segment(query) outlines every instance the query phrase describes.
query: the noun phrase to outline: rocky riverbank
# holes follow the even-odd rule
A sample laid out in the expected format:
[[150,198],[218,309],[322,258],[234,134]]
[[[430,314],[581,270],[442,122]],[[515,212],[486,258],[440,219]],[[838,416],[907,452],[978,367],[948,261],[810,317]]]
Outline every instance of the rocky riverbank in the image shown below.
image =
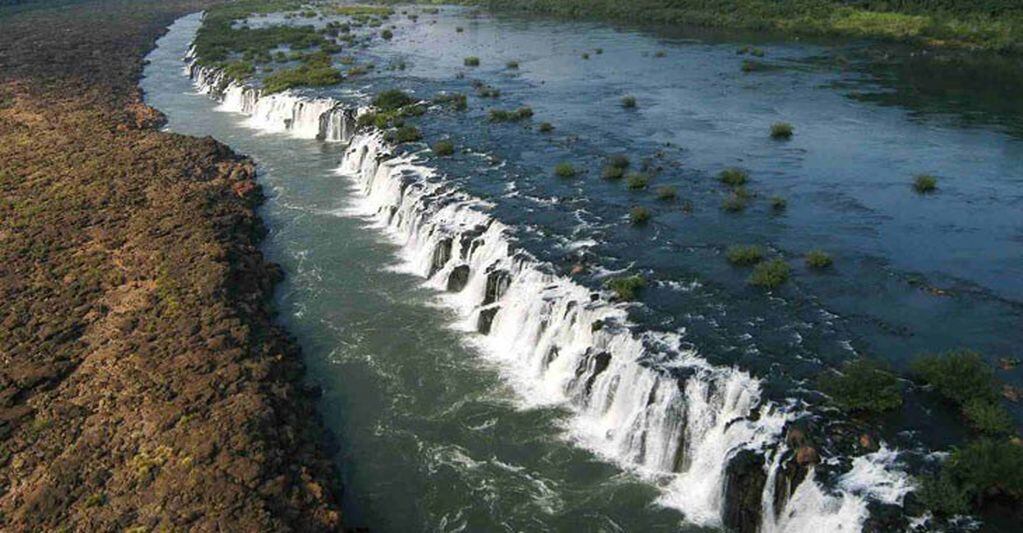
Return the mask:
[[298,347],[273,321],[271,293],[282,272],[258,251],[265,230],[254,210],[262,200],[253,164],[216,141],[157,132],[161,114],[143,104],[137,85],[144,55],[173,18],[204,7],[197,1],[148,2],[104,1],[0,14],[0,302],[0,523],[3,530],[105,530],[174,528],[307,531],[340,529],[337,474],[323,446],[324,435],[315,413],[315,391],[302,386],[303,367]]

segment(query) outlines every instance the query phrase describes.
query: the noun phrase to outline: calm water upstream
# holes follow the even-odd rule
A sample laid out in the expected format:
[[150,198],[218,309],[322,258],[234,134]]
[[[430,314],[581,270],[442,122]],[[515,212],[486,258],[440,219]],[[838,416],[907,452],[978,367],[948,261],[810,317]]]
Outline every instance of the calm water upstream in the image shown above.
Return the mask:
[[[972,346],[994,359],[1023,353],[1023,145],[1023,114],[1001,107],[990,117],[985,103],[920,94],[901,77],[876,78],[860,68],[856,44],[781,43],[758,36],[642,31],[586,22],[494,18],[445,7],[416,21],[394,16],[395,38],[356,52],[362,63],[373,61],[377,71],[334,89],[311,92],[357,106],[382,89],[399,87],[427,100],[442,91],[469,93],[467,112],[435,109],[414,121],[429,142],[449,137],[459,149],[453,158],[437,159],[420,145],[402,149],[405,175],[428,175],[420,207],[395,206],[401,216],[425,212],[430,205],[470,206],[506,228],[500,243],[537,261],[543,274],[514,274],[490,336],[474,334],[478,303],[441,295],[444,282],[424,283],[421,262],[435,260],[434,233],[404,234],[375,215],[386,190],[341,145],[269,130],[196,91],[181,61],[201,21],[197,14],[178,20],[151,55],[142,84],[149,104],[167,114],[169,131],[216,138],[256,160],[268,201],[261,212],[270,229],[265,252],[289,274],[278,296],[282,319],[303,345],[311,379],[324,387],[323,416],[341,442],[349,524],[385,531],[571,530],[638,531],[713,529],[720,525],[720,477],[737,441],[769,448],[805,400],[813,403],[812,376],[859,353],[882,357],[901,369],[919,352]],[[779,529],[863,519],[866,501],[899,504],[906,491],[903,467],[962,437],[956,419],[924,400],[883,422],[884,454],[863,462],[835,458],[819,492],[792,495],[794,518]],[[592,315],[619,322],[603,340],[609,363],[586,350],[587,383],[576,368],[549,370],[591,334],[535,340],[572,313],[614,272],[642,273],[648,281],[640,306],[604,306]],[[793,265],[792,281],[770,294],[746,285],[748,270],[731,267],[723,256],[729,244],[761,244]],[[743,214],[721,211],[726,192],[715,176],[729,165],[749,169],[754,200]],[[604,160],[623,153],[652,176],[649,190],[637,191],[599,177]],[[534,111],[533,121],[494,125],[485,119],[490,108],[514,109],[528,104]],[[736,50],[751,41],[766,52],[761,71],[744,73]],[[801,257],[815,247],[833,254],[835,267],[820,274],[805,269]],[[911,190],[914,174],[938,175],[939,193],[922,197]],[[475,214],[429,211],[463,228],[485,223]],[[796,125],[792,141],[773,141],[766,132],[778,120]],[[629,209],[641,204],[654,215],[643,228],[627,224]],[[567,387],[606,402],[606,410],[571,402]],[[954,84],[958,72],[928,65],[930,82]],[[567,160],[582,172],[573,179],[556,178],[551,168]],[[498,99],[475,97],[473,80],[502,91]],[[377,139],[355,138],[352,147],[385,153]],[[677,200],[658,200],[653,188],[675,186]],[[642,370],[616,365],[632,349]],[[785,197],[786,212],[774,213],[767,198]],[[637,97],[636,110],[618,104],[624,94]],[[477,69],[462,66],[466,55],[481,58]],[[550,135],[535,131],[541,120],[555,125]],[[1021,385],[1019,370],[998,377]],[[531,363],[541,345],[542,370]],[[633,393],[640,407],[624,404]]]

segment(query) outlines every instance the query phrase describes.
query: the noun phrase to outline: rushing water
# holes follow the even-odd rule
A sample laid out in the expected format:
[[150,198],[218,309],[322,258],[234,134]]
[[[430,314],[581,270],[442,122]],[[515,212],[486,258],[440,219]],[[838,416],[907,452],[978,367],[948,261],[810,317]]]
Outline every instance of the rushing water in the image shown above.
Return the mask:
[[[695,40],[580,23],[475,17],[447,8],[440,16],[398,22],[395,40],[366,49],[381,71],[333,91],[266,97],[240,86],[221,87],[215,71],[181,68],[199,16],[179,20],[151,57],[143,85],[150,104],[168,114],[170,131],[212,136],[255,158],[270,199],[262,212],[271,229],[266,252],[290,274],[281,295],[283,318],[305,347],[312,378],[325,387],[324,417],[341,438],[350,520],[384,530],[537,529],[653,530],[720,526],[726,505],[727,465],[745,448],[764,457],[763,530],[853,529],[866,518],[868,504],[900,504],[910,485],[901,461],[954,438],[941,414],[913,412],[887,425],[888,448],[857,458],[835,455],[772,509],[779,473],[791,454],[783,440],[785,423],[807,416],[802,401],[815,398],[803,380],[855,352],[879,353],[900,366],[915,352],[967,345],[1009,356],[1019,343],[1023,276],[1020,141],[979,117],[966,129],[956,115],[908,112],[848,98],[849,93],[889,94],[869,76],[834,68],[825,45],[760,44],[775,69],[744,75],[734,36]],[[429,141],[448,136],[464,151],[444,161],[414,149],[394,148],[373,132],[355,130],[354,118],[366,95],[396,85],[427,99],[439,91],[471,92],[471,78],[501,89],[498,101],[471,98],[468,113],[433,110],[417,122]],[[758,242],[795,264],[802,251],[819,246],[833,253],[838,267],[823,275],[795,268],[793,283],[771,295],[744,286],[747,272],[727,266],[721,250],[736,242]],[[654,185],[675,185],[683,201],[667,203],[598,178],[604,157],[624,152],[654,173]],[[723,214],[714,173],[729,164],[750,168],[758,201],[742,215]],[[641,271],[650,281],[639,307],[610,304],[599,286],[609,272]],[[548,136],[520,124],[488,124],[487,107],[511,109],[525,104],[558,129]],[[922,199],[908,188],[913,173],[938,173],[940,194]],[[796,139],[783,144],[766,138],[767,126],[780,119],[797,124]],[[624,219],[631,205],[649,205],[655,218],[646,228],[631,228]],[[553,178],[552,165],[568,159],[587,172],[578,179]],[[790,209],[774,215],[763,197],[785,195]],[[624,93],[637,96],[639,109],[625,111],[617,103]],[[462,57],[479,55],[482,67],[464,72]]]

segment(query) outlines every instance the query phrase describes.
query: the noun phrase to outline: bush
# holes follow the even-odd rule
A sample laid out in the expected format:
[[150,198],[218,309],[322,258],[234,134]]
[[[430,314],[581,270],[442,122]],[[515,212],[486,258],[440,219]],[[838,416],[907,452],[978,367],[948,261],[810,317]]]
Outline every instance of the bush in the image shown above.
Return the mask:
[[463,63],[465,66],[472,67],[476,67],[480,65],[480,59],[475,56],[471,56],[464,58]]
[[464,32],[464,28],[460,26],[457,26],[455,29],[457,33],[461,33]]
[[603,54],[604,51],[603,48],[597,48],[594,50],[595,54],[599,55]]
[[658,199],[667,201],[674,200],[677,196],[677,191],[675,187],[671,186],[665,186],[657,188],[656,193]]
[[547,133],[551,132],[555,129],[552,124],[548,122],[541,122],[538,126],[538,131],[542,133]]
[[780,212],[786,210],[787,206],[787,202],[786,199],[778,196],[773,196],[770,200],[770,204],[773,211]]
[[508,61],[505,66],[509,69],[518,69],[519,67],[519,62],[517,61],[511,60],[513,61]]
[[623,96],[621,99],[621,104],[624,108],[628,109],[632,109],[637,107],[637,99],[633,96]]
[[647,175],[640,173],[629,173],[626,179],[626,182],[629,189],[634,190],[639,190],[647,187],[649,180]]
[[267,76],[263,81],[263,88],[265,93],[276,93],[296,87],[305,86],[317,87],[335,85],[344,80],[340,71],[330,66],[319,66],[301,65],[295,68],[279,70]]
[[415,99],[401,90],[394,89],[381,92],[376,95],[372,101],[372,105],[381,111],[394,111],[411,104],[415,103]]
[[963,414],[974,430],[991,435],[1002,435],[1012,433],[1014,428],[1013,418],[1009,412],[1000,404],[990,400],[976,398],[967,402],[962,409]]
[[556,176],[564,178],[569,178],[573,177],[578,173],[572,164],[567,162],[563,162],[556,165],[554,169],[554,172]]
[[581,54],[582,59],[586,60],[590,59],[590,54],[585,52]]
[[776,259],[769,261],[760,263],[756,265],[748,281],[752,285],[769,289],[777,288],[788,280],[790,269],[789,265],[781,259]]
[[982,438],[952,451],[938,476],[924,479],[919,495],[921,499],[929,509],[942,516],[967,514],[970,502],[979,507],[985,498],[1004,497],[1018,504],[1023,500],[1023,447],[1005,439],[994,440]]
[[820,250],[811,250],[806,254],[805,259],[806,265],[811,268],[820,269],[829,267],[834,263],[830,255]]
[[617,300],[629,301],[635,299],[638,292],[644,288],[646,284],[645,279],[639,275],[632,275],[634,276],[620,277],[610,279],[606,282],[606,286],[614,292]]
[[860,358],[844,363],[841,373],[826,374],[819,379],[819,386],[830,398],[831,402],[844,411],[851,412],[864,412],[879,413],[900,407],[903,401],[899,382],[897,377],[880,364],[867,358]]
[[467,99],[466,95],[459,93],[443,93],[434,97],[433,101],[438,104],[447,105],[458,111],[467,109]]
[[722,209],[731,213],[737,213],[743,211],[747,206],[747,198],[743,195],[737,194],[733,192],[722,202]]
[[393,38],[393,33],[392,31],[388,29],[383,29],[380,34],[383,39],[388,40],[389,40]]
[[764,252],[763,248],[757,245],[732,245],[726,251],[726,257],[730,263],[736,266],[751,266],[763,261]]
[[489,111],[488,118],[491,122],[509,122],[523,120],[529,118],[533,115],[532,109],[528,107],[522,107],[515,111],[502,110],[498,109],[492,109]]
[[748,173],[744,170],[732,167],[721,171],[719,175],[719,180],[726,185],[733,187],[737,187],[746,184],[748,180]]
[[628,156],[621,154],[617,154],[612,156],[608,159],[608,164],[611,166],[622,169],[625,169],[629,167],[630,163]]
[[530,118],[535,114],[531,108],[527,106],[519,107],[516,112],[517,116],[521,119]]
[[968,350],[949,351],[943,354],[930,354],[922,356],[913,363],[912,368],[920,380],[931,386],[945,398],[961,406],[972,400],[978,399],[996,401],[998,397],[994,384],[994,373],[990,366],[984,361],[979,353]]
[[666,57],[666,52],[662,50],[660,50],[655,53],[655,57],[657,58],[661,58]]
[[252,62],[246,61],[233,61],[223,68],[225,75],[235,80],[241,81],[249,77],[255,73],[255,68]]
[[937,181],[934,176],[925,174],[916,176],[913,185],[915,191],[921,194],[933,193],[937,189],[936,185]]
[[604,179],[616,180],[624,177],[625,172],[623,168],[611,165],[606,165],[602,170],[601,177]]
[[642,225],[647,223],[651,217],[650,211],[644,207],[640,206],[636,206],[630,209],[630,220],[633,225]]
[[772,138],[777,139],[790,139],[794,132],[794,128],[791,124],[783,122],[772,124],[770,133]]
[[436,155],[441,156],[449,156],[454,154],[454,145],[451,141],[447,140],[442,140],[437,142],[433,145],[432,150]]
[[413,142],[421,140],[422,136],[419,130],[413,126],[401,126],[395,131],[387,133],[388,140],[399,143]]

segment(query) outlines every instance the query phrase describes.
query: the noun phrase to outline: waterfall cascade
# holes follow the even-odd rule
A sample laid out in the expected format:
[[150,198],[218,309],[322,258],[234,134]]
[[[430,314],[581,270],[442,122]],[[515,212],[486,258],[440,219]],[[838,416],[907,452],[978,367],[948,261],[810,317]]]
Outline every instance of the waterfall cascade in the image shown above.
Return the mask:
[[245,114],[249,127],[348,144],[337,173],[354,182],[360,193],[354,210],[373,220],[400,246],[405,268],[426,279],[460,315],[464,329],[473,331],[484,355],[496,361],[514,387],[531,403],[566,405],[572,412],[569,434],[579,444],[662,487],[661,503],[681,510],[695,524],[744,531],[859,531],[869,516],[868,500],[897,505],[911,488],[888,450],[855,459],[852,469],[827,487],[816,479],[817,451],[808,445],[793,424],[803,414],[798,406],[764,400],[760,380],[737,368],[712,365],[693,351],[682,347],[678,335],[632,331],[623,308],[609,301],[604,293],[584,287],[510,244],[514,230],[489,215],[486,203],[460,191],[412,155],[397,155],[380,132],[370,128],[355,131],[357,111],[328,98],[307,98],[286,93],[262,96],[259,90],[230,81],[218,69],[200,66],[191,56],[187,71],[198,90],[221,101],[220,110]]

